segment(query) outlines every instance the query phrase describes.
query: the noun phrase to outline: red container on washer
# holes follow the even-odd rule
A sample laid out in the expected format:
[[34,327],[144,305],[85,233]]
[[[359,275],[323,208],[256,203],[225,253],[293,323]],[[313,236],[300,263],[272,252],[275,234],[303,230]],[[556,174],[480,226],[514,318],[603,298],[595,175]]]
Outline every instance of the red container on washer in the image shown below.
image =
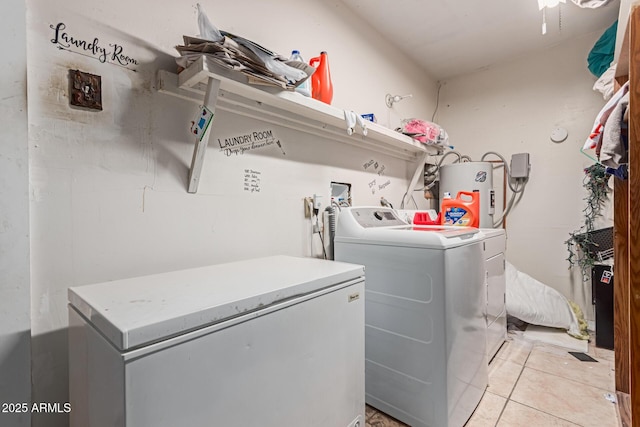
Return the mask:
[[479,216],[480,194],[478,191],[471,192],[459,191],[455,199],[451,198],[446,198],[442,201],[441,214],[442,225],[465,226],[479,228]]
[[414,214],[413,223],[415,225],[441,225],[441,215],[439,212],[436,219],[432,220],[428,212],[417,212]]

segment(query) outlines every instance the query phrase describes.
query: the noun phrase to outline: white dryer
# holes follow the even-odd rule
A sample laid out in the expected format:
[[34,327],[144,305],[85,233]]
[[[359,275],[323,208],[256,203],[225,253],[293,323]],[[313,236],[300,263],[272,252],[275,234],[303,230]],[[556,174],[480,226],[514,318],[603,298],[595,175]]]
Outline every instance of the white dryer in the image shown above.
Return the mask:
[[506,339],[507,331],[506,306],[506,286],[505,265],[506,233],[504,229],[481,229],[486,238],[483,243],[487,292],[487,306],[486,310],[487,320],[487,344],[488,360],[492,360]]
[[485,318],[486,296],[482,232],[473,228],[426,226],[412,226],[401,220],[393,209],[374,207],[343,208],[339,217],[335,240],[335,259],[365,265],[365,399],[368,404],[414,427],[439,426],[463,426],[471,415],[482,397],[488,382],[486,322]]

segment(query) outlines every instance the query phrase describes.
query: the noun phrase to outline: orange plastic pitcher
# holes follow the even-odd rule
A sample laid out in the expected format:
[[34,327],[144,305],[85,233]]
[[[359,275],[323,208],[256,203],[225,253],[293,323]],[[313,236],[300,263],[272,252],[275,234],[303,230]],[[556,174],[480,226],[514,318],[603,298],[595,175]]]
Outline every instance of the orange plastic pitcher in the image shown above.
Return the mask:
[[477,191],[472,192],[460,191],[455,198],[444,199],[442,202],[441,212],[442,224],[445,225],[466,226],[479,228],[479,215],[480,193]]
[[327,52],[323,51],[319,57],[311,58],[309,64],[317,69],[311,76],[312,97],[327,104],[331,104],[333,95],[333,89],[330,72]]

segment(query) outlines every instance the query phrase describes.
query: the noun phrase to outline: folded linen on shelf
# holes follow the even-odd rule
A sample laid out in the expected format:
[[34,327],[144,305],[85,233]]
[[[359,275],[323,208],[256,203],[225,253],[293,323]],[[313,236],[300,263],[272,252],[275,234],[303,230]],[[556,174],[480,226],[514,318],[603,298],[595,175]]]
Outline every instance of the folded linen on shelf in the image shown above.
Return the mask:
[[616,68],[617,64],[615,62],[609,69],[602,74],[594,84],[593,90],[602,93],[604,99],[608,100],[612,97],[614,90],[614,81]]
[[627,92],[614,107],[609,115],[605,125],[599,157],[602,164],[611,168],[616,169],[623,163],[627,163],[627,150],[623,142],[621,135],[621,124],[629,102],[629,93]]
[[583,145],[583,150],[595,149],[601,141],[603,128],[611,112],[621,99],[627,92],[629,88],[629,83],[627,82],[621,87],[605,105],[596,117],[591,133]]

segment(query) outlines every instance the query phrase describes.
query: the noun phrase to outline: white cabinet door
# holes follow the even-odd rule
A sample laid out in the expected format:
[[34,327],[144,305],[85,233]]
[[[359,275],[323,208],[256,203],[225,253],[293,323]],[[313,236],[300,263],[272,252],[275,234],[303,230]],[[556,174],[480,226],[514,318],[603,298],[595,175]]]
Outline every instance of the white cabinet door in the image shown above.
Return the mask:
[[501,253],[488,259],[485,263],[487,274],[487,323],[488,327],[487,336],[487,346],[489,359],[491,359],[506,337],[506,315],[505,298],[506,288],[505,273],[504,254]]

